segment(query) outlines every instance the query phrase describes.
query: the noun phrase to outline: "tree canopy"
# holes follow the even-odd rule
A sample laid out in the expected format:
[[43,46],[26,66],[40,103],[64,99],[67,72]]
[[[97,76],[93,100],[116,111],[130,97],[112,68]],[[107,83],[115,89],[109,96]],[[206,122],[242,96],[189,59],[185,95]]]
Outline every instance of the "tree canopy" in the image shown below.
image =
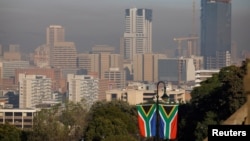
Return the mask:
[[190,103],[184,105],[180,105],[179,109],[180,109],[179,113],[180,121],[179,128],[180,126],[179,140],[203,140],[207,135],[207,126],[211,124],[220,124],[230,116],[246,102],[246,98],[244,93],[243,80],[247,70],[247,63],[250,62],[248,58],[247,60],[242,62],[242,66],[239,67],[234,65],[222,68],[218,74],[215,74],[210,78],[202,82],[200,87],[195,87],[191,93],[192,98]]
[[136,112],[135,108],[129,105],[125,102],[119,101],[114,101],[110,102],[98,102],[91,107],[88,119],[88,125],[86,129],[85,136],[86,141],[91,141],[93,140],[98,141],[104,139],[104,140],[111,139],[113,140],[118,138],[122,136],[127,136],[127,138],[131,138],[131,140],[135,137],[138,129],[137,124],[136,116]]
[[14,126],[7,123],[5,124],[0,124],[0,141],[21,141],[21,136],[22,132]]

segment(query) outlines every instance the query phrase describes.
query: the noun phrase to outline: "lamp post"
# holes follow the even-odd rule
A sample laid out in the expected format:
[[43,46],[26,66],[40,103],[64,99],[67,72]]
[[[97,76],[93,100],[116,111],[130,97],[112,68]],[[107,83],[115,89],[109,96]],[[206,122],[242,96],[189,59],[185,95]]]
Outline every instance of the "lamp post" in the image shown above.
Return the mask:
[[156,141],[159,141],[160,138],[159,133],[159,117],[160,119],[159,114],[159,99],[158,88],[161,83],[164,85],[164,92],[161,98],[164,100],[164,99],[168,99],[169,97],[166,93],[166,87],[165,82],[161,81],[160,80],[157,84],[156,97]]

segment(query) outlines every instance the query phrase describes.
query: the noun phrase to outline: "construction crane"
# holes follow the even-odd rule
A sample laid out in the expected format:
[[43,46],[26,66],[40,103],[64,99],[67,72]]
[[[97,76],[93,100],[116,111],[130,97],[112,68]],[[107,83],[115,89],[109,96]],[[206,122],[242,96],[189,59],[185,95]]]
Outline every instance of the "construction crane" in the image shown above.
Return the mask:
[[198,45],[196,45],[199,38],[200,37],[194,36],[190,36],[192,37],[184,37],[174,38],[173,40],[178,42],[178,47],[177,49],[179,58],[181,56],[183,56],[182,47],[182,41],[187,41],[188,43],[188,56],[195,54],[196,56],[196,46]]
[[182,56],[183,56],[182,43],[182,41],[187,41],[188,46],[187,51],[187,56],[194,55],[195,55],[199,54],[198,47],[197,48],[198,40],[198,35],[196,33],[196,21],[195,17],[196,17],[195,13],[196,9],[195,11],[196,0],[192,0],[192,32],[189,37],[184,37],[174,38],[174,41],[178,42],[178,46],[177,53],[179,57]]

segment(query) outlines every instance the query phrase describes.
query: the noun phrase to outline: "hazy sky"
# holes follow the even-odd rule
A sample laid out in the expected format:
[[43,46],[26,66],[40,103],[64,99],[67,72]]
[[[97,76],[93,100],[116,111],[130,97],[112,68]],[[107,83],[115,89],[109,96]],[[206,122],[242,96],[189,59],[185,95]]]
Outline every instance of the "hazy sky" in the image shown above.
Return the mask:
[[[125,9],[134,7],[139,8],[149,8],[153,10],[153,51],[162,51],[168,48],[173,49],[177,47],[177,43],[173,41],[173,37],[179,37],[188,36],[192,31],[193,14],[192,5],[193,0],[0,0],[0,44],[6,47],[10,44],[20,44],[21,50],[24,52],[32,52],[38,46],[46,43],[46,29],[49,25],[56,24],[62,25],[65,28],[66,40],[69,41],[75,42],[78,51],[80,52],[89,51],[92,46],[96,44],[106,44],[119,48],[119,40],[122,36],[124,31],[124,13]],[[238,47],[242,49],[250,48],[250,0],[232,0],[232,40],[237,42]],[[199,24],[200,22],[200,0],[195,0],[195,18],[196,32],[200,34]]]

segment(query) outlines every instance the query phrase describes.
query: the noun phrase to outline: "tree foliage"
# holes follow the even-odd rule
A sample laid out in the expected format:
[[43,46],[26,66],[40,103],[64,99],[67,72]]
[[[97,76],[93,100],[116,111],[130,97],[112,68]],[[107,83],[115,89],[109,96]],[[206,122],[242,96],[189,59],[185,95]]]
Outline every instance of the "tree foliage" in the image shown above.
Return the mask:
[[83,129],[84,125],[85,127],[85,117],[87,112],[85,108],[79,103],[76,104],[71,102],[68,102],[64,105],[57,105],[50,109],[43,109],[35,116],[34,121],[33,129],[31,133],[28,137],[28,140],[33,141],[54,141],[58,140],[59,141],[78,140],[82,137]]
[[129,105],[125,102],[119,101],[114,101],[110,102],[98,102],[91,107],[88,119],[88,125],[85,132],[85,137],[86,141],[93,141],[93,140],[97,141],[111,139],[113,140],[118,138],[121,137],[127,136],[127,138],[132,138],[136,135],[138,128],[137,129],[136,113],[135,108]]
[[21,136],[22,132],[14,126],[7,123],[8,124],[0,124],[0,141],[21,141]]
[[207,135],[207,126],[211,124],[220,124],[230,116],[246,102],[243,85],[243,79],[246,74],[246,65],[249,60],[247,60],[242,62],[242,66],[238,67],[239,66],[230,66],[222,68],[219,73],[214,75],[201,83],[201,87],[195,87],[191,93],[192,98],[190,104],[180,105],[179,109],[180,121],[179,127],[181,131],[179,134],[179,140],[200,140],[204,139]]

